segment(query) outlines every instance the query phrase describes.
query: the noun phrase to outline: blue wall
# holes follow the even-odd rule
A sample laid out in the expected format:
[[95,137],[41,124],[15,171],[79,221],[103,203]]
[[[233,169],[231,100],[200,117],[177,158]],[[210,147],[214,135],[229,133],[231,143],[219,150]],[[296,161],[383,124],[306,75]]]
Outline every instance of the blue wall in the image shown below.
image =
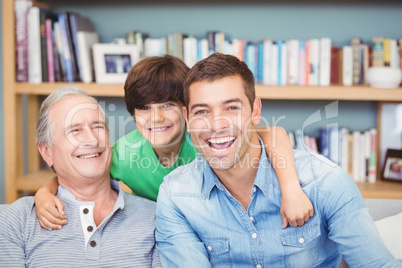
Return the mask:
[[[120,3],[110,3],[86,1],[88,3],[63,5],[55,3],[51,5],[55,11],[76,11],[89,17],[93,22],[103,42],[111,42],[115,38],[124,38],[128,30],[139,30],[149,33],[151,37],[161,37],[175,31],[182,32],[198,37],[204,37],[207,30],[215,30],[222,31],[234,38],[248,39],[252,41],[258,41],[264,38],[271,38],[275,40],[292,38],[305,39],[324,37],[332,38],[333,44],[342,46],[349,43],[351,38],[357,36],[362,38],[365,43],[369,43],[372,37],[379,36],[394,38],[402,37],[400,29],[402,22],[402,3],[385,4],[353,3],[264,3],[242,4],[214,4],[210,3],[192,4],[157,4]],[[309,115],[331,103],[333,101],[263,101],[263,115],[272,124],[272,115],[277,119],[281,116],[287,116],[279,125],[284,126],[288,131],[300,128]],[[339,105],[339,114],[336,118],[329,120],[324,120],[318,124],[311,125],[305,129],[306,134],[318,136],[318,128],[328,123],[336,122],[341,126],[346,126],[353,130],[362,130],[376,126],[376,102],[357,102],[341,101]],[[109,116],[113,116],[116,121],[129,122],[130,118],[124,107],[124,102],[118,98],[101,98],[105,103],[105,107]],[[3,117],[0,121],[0,189],[4,189],[4,166]],[[127,131],[135,128],[132,122],[124,125],[124,129],[117,123],[111,138],[113,142]],[[0,190],[0,203],[4,201],[4,193]],[[0,96],[1,104],[3,88],[1,89]]]

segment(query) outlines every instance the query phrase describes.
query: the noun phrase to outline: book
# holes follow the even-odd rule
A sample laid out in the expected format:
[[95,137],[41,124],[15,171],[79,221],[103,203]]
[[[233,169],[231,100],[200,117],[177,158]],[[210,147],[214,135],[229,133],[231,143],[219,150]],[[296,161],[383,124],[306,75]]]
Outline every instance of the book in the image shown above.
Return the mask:
[[215,49],[216,48],[215,45],[215,40],[217,31],[208,31],[206,35],[206,39],[208,40],[208,47],[209,55],[210,55],[216,52]]
[[16,76],[16,81],[23,82],[29,81],[28,80],[28,25],[27,23],[29,10],[32,5],[32,2],[27,0],[15,0],[14,3],[15,25],[15,50]]
[[371,183],[375,183],[377,179],[377,130],[373,128],[374,129],[370,129],[370,152],[369,167],[368,182]]
[[65,70],[66,78],[67,82],[74,82],[76,79],[77,70],[76,69],[76,64],[74,61],[74,56],[72,44],[72,40],[69,27],[68,20],[68,15],[65,13],[60,13],[62,14],[58,14],[58,21],[62,47],[62,52]]
[[29,80],[28,78],[29,83],[38,84],[42,83],[42,71],[40,39],[40,32],[39,15],[40,11],[38,7],[31,7],[28,14],[28,72]]
[[305,69],[305,79],[306,77],[305,85],[309,85],[309,80],[310,68],[309,53],[310,48],[310,43],[307,39],[307,41],[305,41],[305,64],[306,62]]
[[359,182],[363,181],[363,178],[361,176],[361,167],[362,163],[361,158],[362,155],[361,150],[361,137],[362,135],[360,131],[353,131],[353,142],[352,140],[353,146],[352,165],[352,177],[354,181]]
[[400,62],[398,48],[397,43],[398,42],[394,39],[391,39],[390,42],[390,67],[393,68],[400,68],[399,65],[399,60]]
[[299,52],[298,59],[298,79],[297,84],[302,86],[306,85],[306,48],[305,41],[301,40],[299,40],[299,45],[298,54]]
[[361,58],[360,45],[362,42],[360,38],[353,38],[351,39],[352,55],[352,59],[353,61],[352,66],[352,70],[353,84],[356,85],[360,83],[361,65]]
[[262,81],[264,85],[271,85],[271,74],[270,76],[271,71],[271,67],[272,47],[273,43],[271,39],[266,39],[264,40],[263,41],[263,81]]
[[319,55],[320,51],[319,40],[317,39],[310,39],[309,42],[309,67],[310,65],[308,80],[309,81],[308,85],[315,86],[319,85],[319,71],[320,73],[319,66]]
[[327,38],[323,38],[321,39],[320,40],[320,56],[319,61],[320,59],[319,67],[320,65],[319,78],[319,85],[322,86],[329,86],[330,84],[331,61],[331,39]]
[[340,154],[339,156],[340,150],[340,133],[339,128],[335,127],[329,129],[329,154],[329,159],[333,162],[338,165],[340,162]]
[[331,49],[331,58],[330,77],[330,84],[336,85],[339,84],[339,62],[340,64],[339,55],[339,47],[337,46],[332,46]]
[[94,67],[93,60],[92,45],[99,42],[99,35],[95,32],[86,32],[78,31],[77,34],[77,42],[78,50],[80,51],[79,56],[79,60],[81,68],[81,76],[82,82],[87,83],[91,83],[94,79]]
[[297,85],[298,81],[298,76],[299,62],[298,64],[299,58],[299,40],[294,39],[287,41],[288,55],[288,84],[291,85]]
[[52,83],[55,82],[54,62],[53,43],[53,38],[52,21],[50,18],[46,18],[45,21],[45,27],[46,43],[47,57],[48,77],[48,81]]
[[329,153],[329,132],[328,128],[321,128],[320,131],[320,142],[321,154],[325,157],[329,159],[330,154]]
[[372,38],[372,66],[375,67],[380,67],[384,66],[384,55],[383,42],[384,38],[380,37],[374,37],[376,38]]
[[402,38],[400,38],[398,44],[399,42],[399,52],[400,66],[399,64],[401,70],[402,68]]
[[272,47],[272,53],[270,65],[269,69],[271,70],[271,80],[270,78],[271,84],[269,85],[278,85],[278,63],[279,57],[278,48],[277,44],[273,44]]
[[349,129],[345,127],[342,127],[340,130],[340,167],[346,172],[348,172],[349,158]]
[[384,66],[389,67],[391,63],[391,39],[389,38],[385,38],[383,41],[383,54]]
[[194,37],[190,37],[192,36],[184,38],[183,43],[184,56],[184,60],[183,60],[189,68],[191,68],[196,64],[197,60],[197,39]]
[[72,45],[76,64],[77,75],[76,73],[75,76],[77,81],[82,81],[82,76],[80,62],[78,59],[80,58],[78,46],[77,35],[78,32],[94,32],[95,30],[93,25],[89,19],[78,14],[74,13],[67,13],[69,21],[70,28],[72,41]]
[[66,68],[63,53],[63,46],[62,39],[60,31],[59,23],[55,21],[54,26],[54,32],[55,46],[58,57],[57,58],[59,63],[60,71],[60,81],[67,81],[66,70]]
[[343,57],[342,61],[343,65],[342,71],[343,69],[342,76],[342,81],[344,86],[351,86],[353,83],[353,58],[352,47],[350,46],[344,46],[342,50],[343,52]]
[[368,85],[367,77],[367,73],[370,65],[370,60],[369,46],[365,44],[362,44],[361,46],[363,58],[362,69],[361,68],[362,74],[362,78],[363,76],[361,83],[367,85]]

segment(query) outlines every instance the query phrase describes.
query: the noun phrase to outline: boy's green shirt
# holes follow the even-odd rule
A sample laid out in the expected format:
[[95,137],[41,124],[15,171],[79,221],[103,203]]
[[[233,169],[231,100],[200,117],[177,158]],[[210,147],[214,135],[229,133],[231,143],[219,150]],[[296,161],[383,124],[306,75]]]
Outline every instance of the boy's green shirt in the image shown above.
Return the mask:
[[120,138],[112,147],[113,154],[110,172],[111,176],[114,180],[121,181],[127,185],[131,189],[133,194],[155,201],[157,198],[160,184],[163,182],[163,178],[177,167],[187,164],[193,161],[198,154],[191,141],[190,135],[186,133],[182,143],[176,160],[174,164],[168,167],[164,167],[160,162],[149,142],[136,130]]

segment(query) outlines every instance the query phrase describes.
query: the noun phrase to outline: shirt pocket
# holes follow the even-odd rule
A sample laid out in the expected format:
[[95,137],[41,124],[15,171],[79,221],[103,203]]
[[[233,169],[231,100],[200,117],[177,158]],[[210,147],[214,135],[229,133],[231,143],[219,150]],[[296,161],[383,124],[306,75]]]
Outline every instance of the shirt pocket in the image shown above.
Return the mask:
[[307,222],[303,227],[290,228],[288,231],[281,235],[281,239],[284,250],[286,266],[289,267],[312,267],[318,263],[319,257],[319,237],[321,233],[320,226],[318,222]]
[[216,238],[201,238],[204,244],[209,256],[209,259],[213,267],[231,267],[230,249],[229,244],[230,239],[227,237],[218,238],[214,237]]

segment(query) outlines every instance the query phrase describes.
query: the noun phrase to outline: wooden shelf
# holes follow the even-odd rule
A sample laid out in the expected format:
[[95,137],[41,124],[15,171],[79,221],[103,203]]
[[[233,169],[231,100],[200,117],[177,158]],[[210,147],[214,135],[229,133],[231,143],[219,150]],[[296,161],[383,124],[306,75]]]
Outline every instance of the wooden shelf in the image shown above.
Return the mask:
[[361,193],[364,198],[393,199],[402,199],[402,183],[399,182],[389,181],[378,180],[376,183],[356,183]]
[[26,191],[35,192],[52,178],[56,176],[54,172],[49,170],[43,170],[36,172],[17,178],[16,185],[17,190],[22,191]]
[[[272,86],[256,85],[256,94],[263,99],[290,100],[344,100],[367,101],[402,101],[402,88],[392,89],[377,89],[366,86],[352,86],[348,87],[342,86],[330,86],[326,87],[318,86]],[[123,84],[117,84],[75,83],[73,84],[81,87],[93,96],[114,97],[123,97],[124,93]],[[44,83],[40,84],[16,83],[16,93],[19,94],[44,95],[48,95],[57,88],[63,85],[68,85],[68,83]]]

